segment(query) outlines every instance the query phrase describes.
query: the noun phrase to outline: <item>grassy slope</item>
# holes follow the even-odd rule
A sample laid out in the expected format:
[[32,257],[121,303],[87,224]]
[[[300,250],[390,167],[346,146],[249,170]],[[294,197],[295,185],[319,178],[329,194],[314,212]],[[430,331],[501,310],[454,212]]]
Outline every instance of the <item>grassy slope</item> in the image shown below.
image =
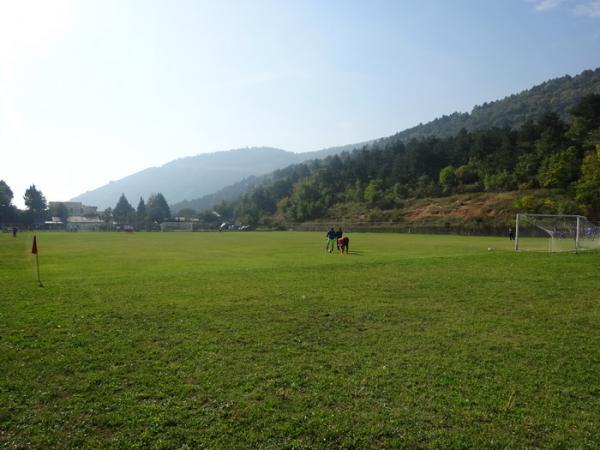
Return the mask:
[[514,447],[537,446],[599,447],[600,415],[600,355],[598,254],[514,254],[504,239],[405,235],[353,234],[350,256],[324,253],[324,233],[39,234],[40,259],[45,288],[35,286],[30,234],[0,236],[0,447],[181,447],[389,447],[393,446]]
[[350,222],[383,222],[390,221],[406,227],[429,227],[438,228],[452,227],[477,229],[482,226],[488,226],[492,225],[503,231],[510,226],[514,226],[515,215],[520,210],[514,206],[518,199],[525,196],[531,198],[533,206],[529,209],[539,210],[543,207],[544,203],[548,203],[548,212],[554,212],[558,209],[556,203],[566,200],[566,196],[554,190],[540,189],[494,193],[484,192],[457,194],[451,196],[430,198],[410,198],[402,201],[402,207],[386,210],[382,210],[376,207],[370,208],[365,204],[359,203],[341,203],[330,209],[327,215],[329,220],[341,219]]

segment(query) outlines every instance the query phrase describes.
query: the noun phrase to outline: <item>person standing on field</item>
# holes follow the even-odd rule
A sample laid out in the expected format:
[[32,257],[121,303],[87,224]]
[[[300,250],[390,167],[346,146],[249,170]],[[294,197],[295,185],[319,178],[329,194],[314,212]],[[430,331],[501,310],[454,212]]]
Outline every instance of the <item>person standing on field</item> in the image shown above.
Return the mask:
[[510,239],[511,241],[515,239],[515,235],[513,230],[514,229],[510,228],[508,230],[509,241]]
[[340,250],[339,240],[343,237],[343,232],[341,228],[337,228],[339,229],[336,232],[336,237],[337,249]]
[[326,237],[327,238],[326,251],[327,251],[331,253],[333,251],[334,247],[336,244],[336,233],[333,227],[327,232]]

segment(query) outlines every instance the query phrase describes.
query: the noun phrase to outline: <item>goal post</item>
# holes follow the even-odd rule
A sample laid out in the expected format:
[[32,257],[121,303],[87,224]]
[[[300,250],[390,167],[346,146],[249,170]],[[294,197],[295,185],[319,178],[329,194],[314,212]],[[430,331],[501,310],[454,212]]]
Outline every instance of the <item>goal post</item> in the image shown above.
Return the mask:
[[517,213],[516,217],[515,228],[515,251],[519,251],[519,244],[518,246],[519,240],[519,222],[520,214]]
[[162,232],[181,231],[194,231],[193,222],[163,222],[159,225]]
[[522,213],[516,215],[515,226],[515,251],[575,252],[600,248],[600,228],[588,220],[585,216],[577,215],[526,214]]

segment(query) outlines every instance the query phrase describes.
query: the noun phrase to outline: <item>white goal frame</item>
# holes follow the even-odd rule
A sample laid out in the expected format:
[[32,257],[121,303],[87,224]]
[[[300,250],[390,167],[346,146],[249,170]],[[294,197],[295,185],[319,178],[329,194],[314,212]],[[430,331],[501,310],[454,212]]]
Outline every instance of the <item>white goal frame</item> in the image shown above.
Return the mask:
[[[584,216],[578,215],[540,214],[516,213],[515,230],[515,251],[530,251],[532,249],[524,248],[521,244],[523,238],[522,234],[523,226],[525,222],[533,228],[539,229],[536,239],[547,237],[548,241],[547,249],[540,248],[534,249],[532,251],[564,252],[569,251],[577,252],[579,251],[600,248],[600,227],[593,224]],[[553,224],[553,229],[548,228],[548,224]],[[572,246],[568,243],[571,239],[573,243]],[[559,241],[563,245],[556,245]],[[561,228],[556,228],[558,224]],[[581,245],[584,240],[585,245]]]
[[159,225],[162,232],[185,231],[189,232],[194,231],[193,222],[163,222]]

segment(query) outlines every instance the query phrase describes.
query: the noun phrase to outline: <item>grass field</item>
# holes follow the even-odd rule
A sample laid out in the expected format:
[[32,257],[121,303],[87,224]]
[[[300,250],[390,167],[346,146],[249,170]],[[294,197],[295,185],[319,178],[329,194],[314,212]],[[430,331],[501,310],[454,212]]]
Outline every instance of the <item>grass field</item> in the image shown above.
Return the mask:
[[600,448],[600,253],[572,254],[511,253],[509,240],[494,238],[376,234],[351,234],[351,255],[325,254],[324,233],[250,233],[38,233],[43,288],[37,287],[30,234],[0,235],[0,447],[13,448],[399,448],[520,448],[533,447]]

